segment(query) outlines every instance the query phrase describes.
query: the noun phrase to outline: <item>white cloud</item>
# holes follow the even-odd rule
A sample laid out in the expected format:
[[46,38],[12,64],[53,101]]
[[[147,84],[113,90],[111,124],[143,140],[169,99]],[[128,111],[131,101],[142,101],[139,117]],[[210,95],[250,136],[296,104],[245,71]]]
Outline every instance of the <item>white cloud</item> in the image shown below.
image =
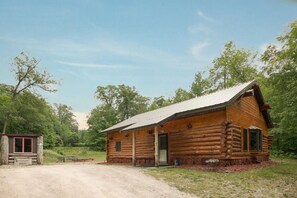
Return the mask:
[[210,44],[209,42],[205,41],[206,42],[197,43],[192,46],[190,50],[191,50],[191,54],[195,57],[198,58],[202,55],[201,54]]
[[211,29],[205,26],[201,25],[191,25],[193,26],[189,26],[187,30],[188,30],[189,33],[194,34],[201,33],[208,34],[212,32]]
[[[180,62],[184,62],[181,57],[156,48],[152,48],[145,46],[143,46],[137,43],[115,40],[109,38],[105,36],[99,36],[91,38],[77,40],[65,39],[60,39],[40,40],[28,38],[25,39],[21,38],[0,37],[0,41],[7,42],[11,45],[15,45],[19,48],[25,49],[29,51],[35,51],[48,54],[49,55],[54,55],[56,59],[85,59],[85,60],[98,59],[98,57],[116,57],[127,58],[134,61],[159,62],[171,63]],[[94,67],[94,65],[88,65],[84,64],[85,67]],[[98,65],[95,67],[105,67],[108,65]]]
[[87,118],[88,120],[88,114],[83,112],[73,112],[74,115],[76,120],[77,120],[79,126],[79,130],[83,130],[88,129]]
[[129,65],[115,64],[97,64],[83,63],[79,63],[69,62],[57,60],[56,62],[57,62],[64,65],[76,67],[89,68],[95,68],[99,69],[104,68],[114,69],[125,68],[137,68],[139,67]]
[[196,14],[201,18],[209,22],[214,23],[216,22],[213,18],[206,16],[201,10],[197,10]]

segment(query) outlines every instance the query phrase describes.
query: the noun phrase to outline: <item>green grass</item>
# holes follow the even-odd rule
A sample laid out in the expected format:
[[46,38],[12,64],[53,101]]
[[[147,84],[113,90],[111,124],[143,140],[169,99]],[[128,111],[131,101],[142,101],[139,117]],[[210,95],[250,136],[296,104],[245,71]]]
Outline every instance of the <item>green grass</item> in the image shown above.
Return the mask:
[[104,152],[95,151],[91,150],[87,147],[57,147],[50,150],[44,150],[44,162],[46,163],[50,163],[59,162],[59,158],[63,157],[64,156],[74,156],[80,158],[92,158],[96,161],[104,161],[106,156],[106,153]]
[[173,186],[177,187],[179,190],[194,194],[200,197],[297,197],[297,159],[274,159],[281,164],[275,166],[251,171],[244,172],[228,173],[216,172],[178,168],[159,168],[145,169],[144,172],[168,183]]
[[59,161],[59,158],[62,158],[63,156],[59,154],[54,151],[46,149],[45,149],[43,154],[44,158],[44,163],[46,164],[51,163],[55,163]]

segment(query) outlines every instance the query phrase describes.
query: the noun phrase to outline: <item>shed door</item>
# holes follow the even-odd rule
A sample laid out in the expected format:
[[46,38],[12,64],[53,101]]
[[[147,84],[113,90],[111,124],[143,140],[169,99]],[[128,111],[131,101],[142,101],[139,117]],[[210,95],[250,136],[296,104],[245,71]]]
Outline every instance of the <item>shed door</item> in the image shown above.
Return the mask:
[[168,138],[167,134],[163,134],[159,135],[159,164],[162,165],[167,165],[168,163]]

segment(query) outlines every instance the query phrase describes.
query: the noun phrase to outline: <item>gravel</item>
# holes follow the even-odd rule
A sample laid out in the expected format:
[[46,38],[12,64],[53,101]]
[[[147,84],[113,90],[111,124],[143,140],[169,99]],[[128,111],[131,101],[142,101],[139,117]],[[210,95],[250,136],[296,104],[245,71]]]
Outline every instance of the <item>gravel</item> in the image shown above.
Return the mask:
[[78,198],[83,197],[93,198],[92,197],[100,198],[109,197],[107,198],[118,197],[127,197],[131,198],[136,197],[168,197],[172,198],[179,197],[195,197],[193,196],[182,192],[162,181],[157,180],[150,176],[143,174],[140,168],[137,168],[125,166],[107,165],[89,164],[60,164],[56,165],[28,166],[0,166],[0,198],[16,198],[20,197],[25,198],[44,197],[42,198],[61,197],[65,198],[70,197],[74,197]]

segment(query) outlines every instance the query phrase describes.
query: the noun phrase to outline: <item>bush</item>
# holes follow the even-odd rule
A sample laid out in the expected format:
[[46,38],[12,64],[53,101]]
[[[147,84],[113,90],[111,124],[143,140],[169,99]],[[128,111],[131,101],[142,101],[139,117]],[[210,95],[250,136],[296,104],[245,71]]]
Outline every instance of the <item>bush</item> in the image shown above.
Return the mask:
[[297,154],[292,152],[285,152],[281,150],[271,150],[270,155],[272,156],[270,157],[281,158],[288,158],[297,159]]

